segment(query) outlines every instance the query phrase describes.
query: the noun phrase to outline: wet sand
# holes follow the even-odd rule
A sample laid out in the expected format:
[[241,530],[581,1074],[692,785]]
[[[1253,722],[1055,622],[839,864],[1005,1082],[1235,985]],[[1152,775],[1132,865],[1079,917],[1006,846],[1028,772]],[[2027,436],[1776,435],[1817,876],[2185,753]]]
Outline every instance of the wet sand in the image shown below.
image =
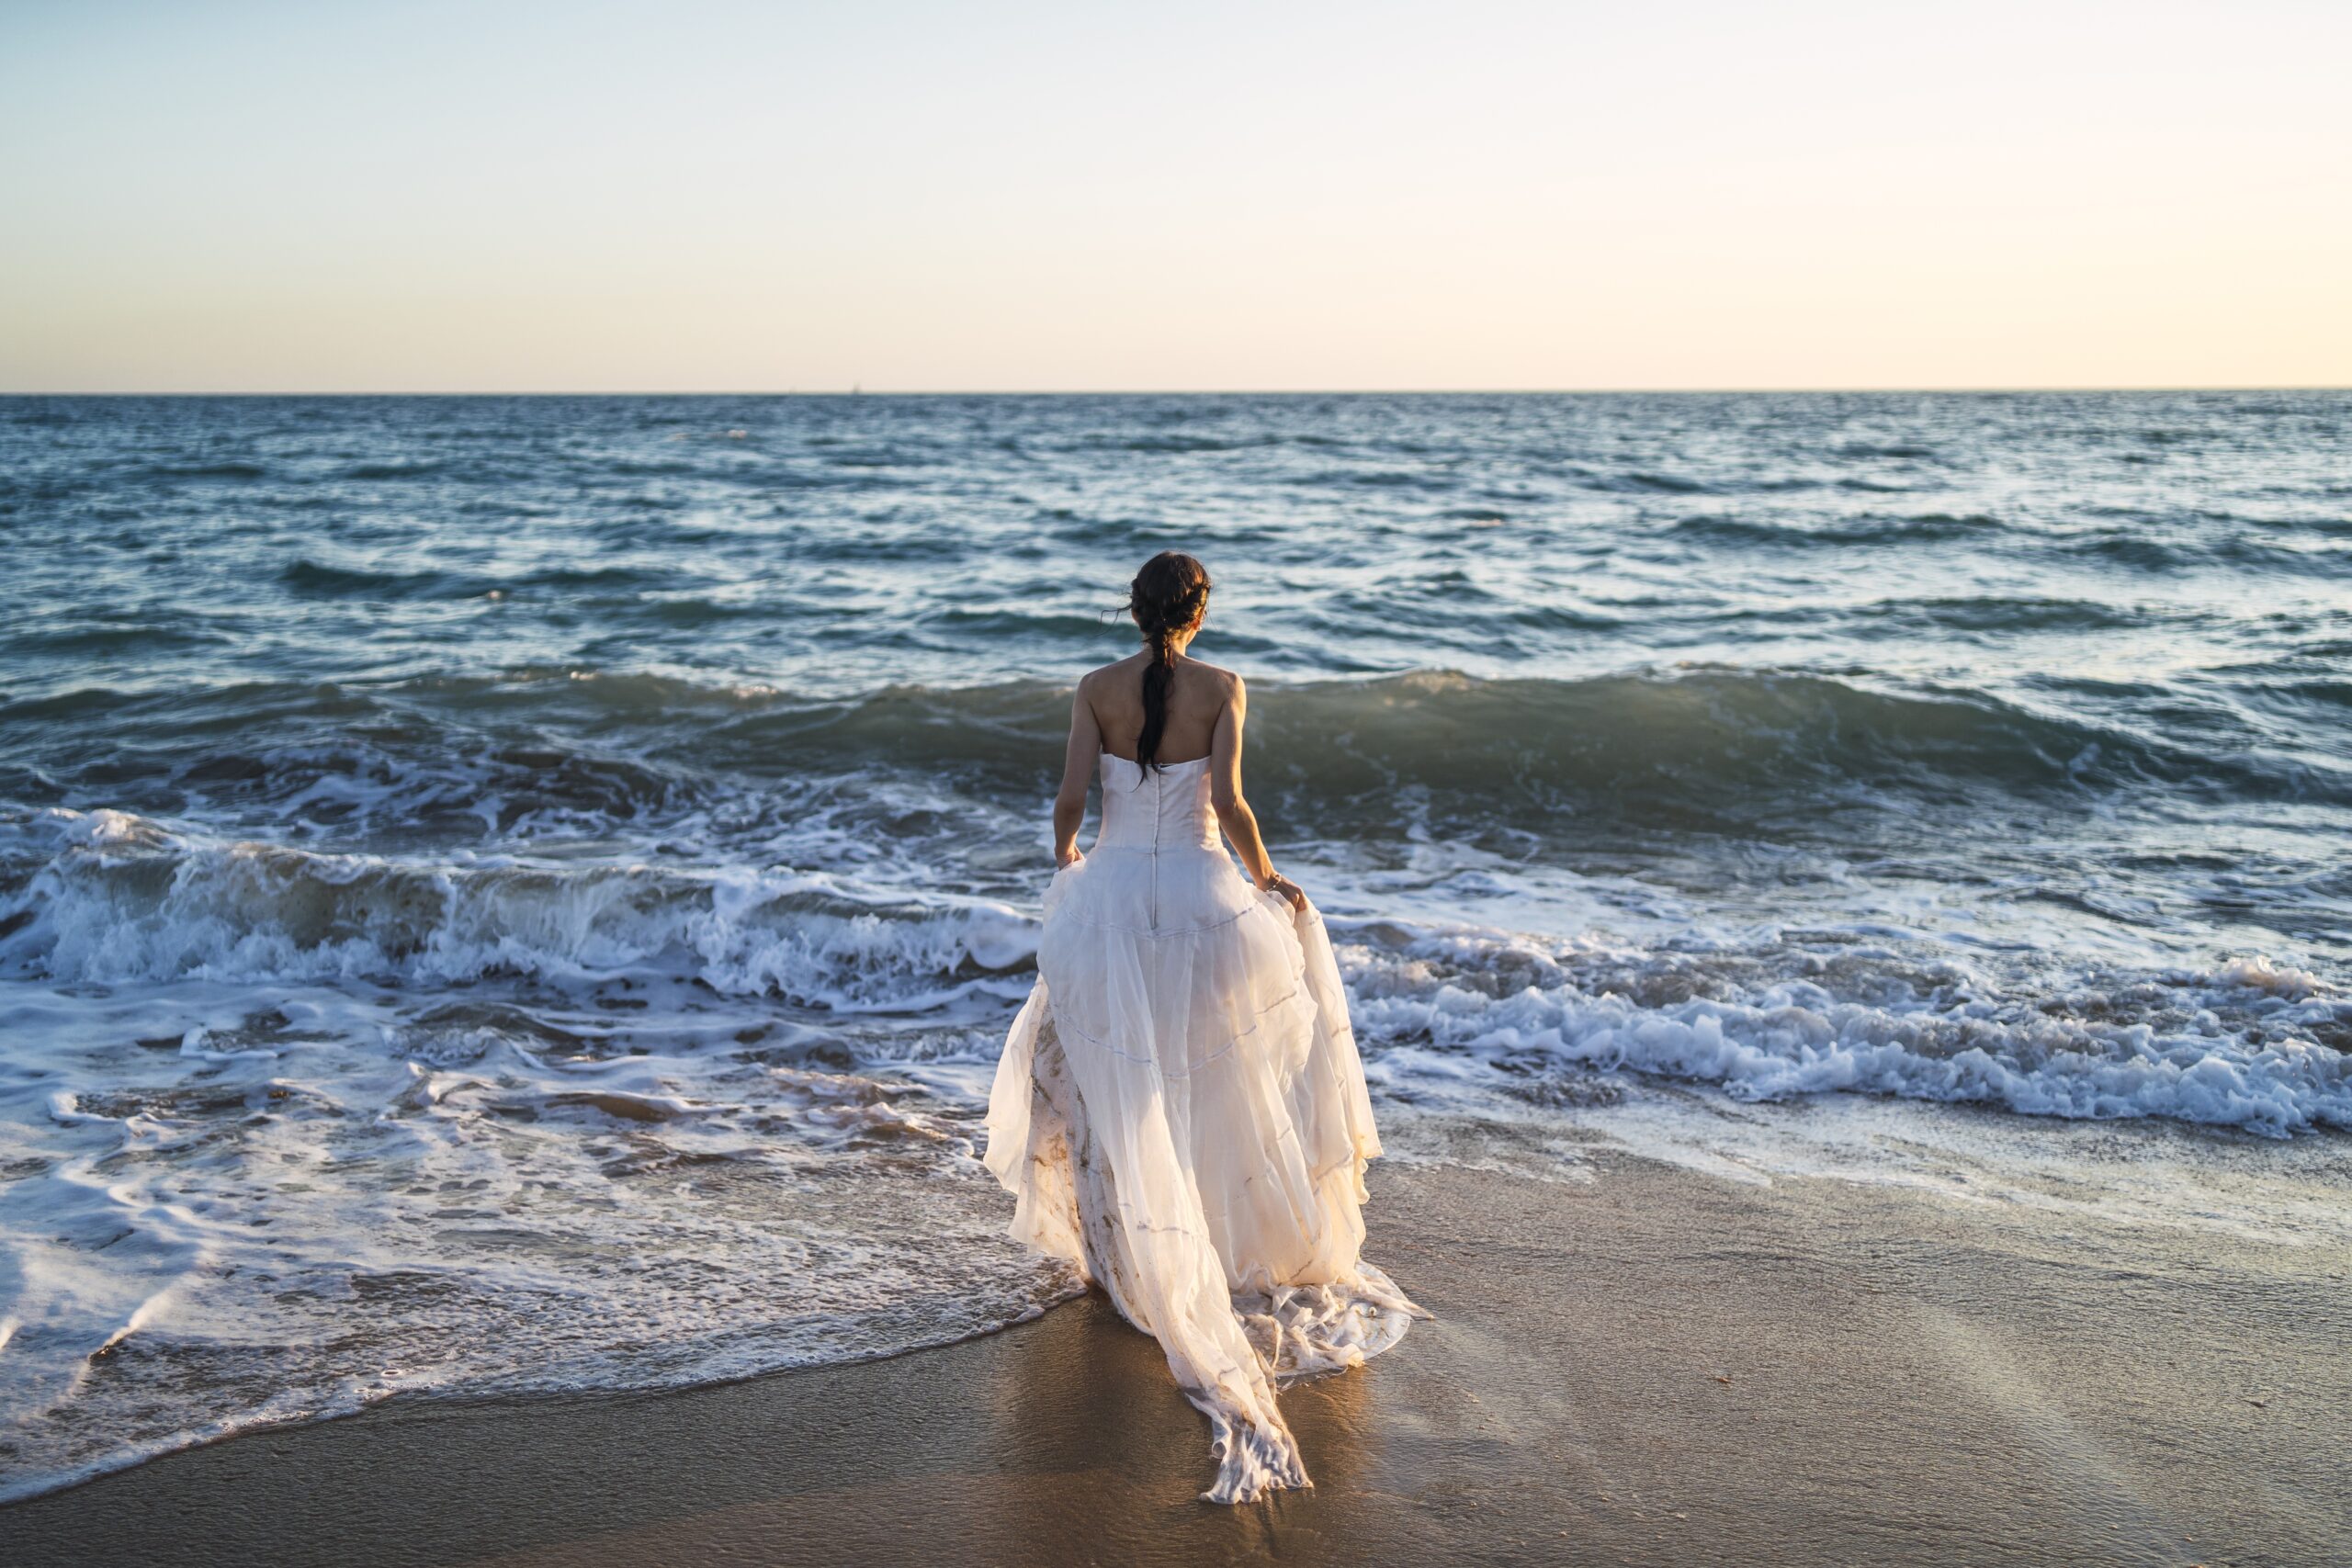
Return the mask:
[[1223,1510],[1193,1500],[1212,1474],[1204,1424],[1173,1390],[1156,1348],[1092,1298],[999,1336],[898,1359],[661,1395],[387,1406],[338,1423],[250,1435],[0,1510],[0,1559],[11,1563],[2318,1563],[2352,1561],[2352,1263],[2343,1247],[2290,1247],[1825,1180],[1750,1186],[1611,1155],[1590,1183],[1536,1182],[1472,1168],[1388,1166],[1378,1171],[1369,1252],[1439,1314],[1370,1369],[1294,1388],[1283,1398],[1318,1485],[1261,1506]]

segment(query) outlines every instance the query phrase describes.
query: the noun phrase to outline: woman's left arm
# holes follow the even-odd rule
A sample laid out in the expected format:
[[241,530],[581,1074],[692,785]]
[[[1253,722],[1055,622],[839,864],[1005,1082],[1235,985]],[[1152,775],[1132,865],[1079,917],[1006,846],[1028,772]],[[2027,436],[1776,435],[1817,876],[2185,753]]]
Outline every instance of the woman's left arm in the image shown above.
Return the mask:
[[1062,780],[1057,794],[1054,811],[1055,857],[1057,867],[1066,867],[1082,858],[1075,840],[1083,820],[1089,781],[1095,770],[1097,757],[1102,748],[1100,731],[1082,681],[1074,697]]
[[1262,890],[1277,893],[1297,909],[1305,909],[1306,895],[1296,885],[1274,871],[1253,813],[1242,793],[1240,778],[1243,729],[1246,719],[1246,688],[1239,676],[1231,676],[1227,700],[1213,732],[1210,777],[1212,804],[1227,839],[1232,843],[1251,880]]

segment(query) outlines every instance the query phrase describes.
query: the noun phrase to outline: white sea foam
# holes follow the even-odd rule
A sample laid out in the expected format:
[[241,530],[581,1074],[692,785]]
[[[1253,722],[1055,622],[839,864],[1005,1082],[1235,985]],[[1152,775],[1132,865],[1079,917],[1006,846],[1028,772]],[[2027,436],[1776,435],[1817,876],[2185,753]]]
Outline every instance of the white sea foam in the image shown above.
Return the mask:
[[1556,1068],[1625,1070],[1716,1085],[1737,1100],[1766,1100],[1841,1091],[1990,1105],[2030,1115],[2080,1119],[2165,1118],[2280,1136],[2323,1128],[2352,1128],[2352,1055],[2313,1037],[2352,1027],[2352,1001],[2308,975],[2289,981],[2261,958],[2234,961],[2217,971],[2137,978],[2108,989],[2007,998],[1947,968],[1923,976],[1887,954],[1867,1001],[1839,996],[1810,978],[1777,978],[1744,985],[1730,977],[1749,965],[1727,964],[1709,977],[1715,994],[1662,1002],[1637,999],[1645,980],[1689,979],[1690,961],[1610,954],[1581,977],[1575,946],[1544,950],[1500,934],[1441,933],[1393,953],[1352,950],[1358,1031],[1368,1039],[1396,1042],[1374,1067],[1379,1081],[1408,1095],[1416,1077],[1479,1076],[1506,1088]]
[[[1715,1084],[1741,1100],[1845,1091],[1987,1104],[2030,1115],[2096,1119],[2154,1117],[2243,1128],[2272,1136],[2352,1124],[2352,1055],[2322,1039],[2352,1038],[2352,999],[2314,974],[2247,954],[2209,970],[2112,976],[2064,991],[2011,992],[1948,963],[1922,967],[1849,925],[1838,961],[1864,974],[1825,984],[1818,953],[1785,953],[1761,975],[1741,938],[1690,936],[1662,953],[1534,942],[1505,932],[1389,924],[1390,937],[1347,949],[1360,1030],[1382,1079],[1405,1093],[1415,1077],[1555,1066],[1634,1071]],[[596,984],[631,976],[689,979],[726,996],[775,998],[836,1014],[923,1013],[966,999],[1022,995],[1037,933],[1034,918],[1005,904],[950,894],[899,897],[820,871],[704,872],[646,865],[413,863],[186,838],[119,812],[52,815],[58,849],[18,901],[26,918],[0,952],[21,973],[83,983],[381,981],[432,986],[517,976],[555,984]],[[197,1031],[182,1051],[216,1059],[270,1048],[208,1043]]]
[[1066,1294],[1069,1280],[1011,1245],[974,1156],[971,1108],[926,1090],[924,1075],[822,1071],[788,1059],[828,1037],[675,986],[641,1013],[545,1006],[529,1014],[487,999],[419,1011],[368,988],[278,983],[265,1012],[243,983],[186,980],[105,995],[0,987],[0,1034],[21,1045],[0,1092],[0,1167],[13,1173],[0,1241],[13,1337],[0,1364],[0,1499],[245,1427],[345,1412],[393,1393],[663,1386],[895,1351],[1002,1326]]
[[[1037,1310],[1069,1284],[1013,1250],[970,1155],[1005,998],[1026,990],[1037,925],[1011,902],[865,879],[837,847],[755,871],[545,846],[345,855],[205,833],[120,812],[52,812],[6,825],[19,874],[0,906],[0,1168],[17,1172],[0,1233],[7,1344],[0,1382],[9,1495],[244,1426],[346,1411],[397,1391],[653,1386],[900,1348],[998,1326]],[[1826,1156],[1772,1120],[1677,1116],[1681,1084],[1717,1108],[1830,1094],[1851,1105],[1949,1100],[2077,1121],[2155,1119],[2279,1136],[2352,1126],[2351,1002],[2321,974],[2246,955],[2204,967],[2018,976],[1973,967],[1895,919],[1855,919],[1815,941],[1750,923],[1692,930],[1690,901],[1652,886],[1591,880],[1545,907],[1645,922],[1643,940],[1557,940],[1424,919],[1333,918],[1370,1079],[1400,1118],[1419,1106],[1588,1130],[1727,1171],[1886,1168],[1859,1137]],[[1511,874],[1462,846],[1434,846],[1407,868],[1351,884],[1374,908],[1432,876],[1444,897],[1516,897]],[[2276,1222],[2266,1200],[2211,1206],[2251,1231]]]
[[842,1011],[928,1010],[974,991],[1018,991],[1004,976],[1035,958],[1035,920],[1004,904],[944,894],[912,904],[820,872],[699,872],[637,863],[575,867],[322,853],[259,842],[187,838],[120,812],[49,813],[60,846],[17,901],[24,923],[0,948],[0,957],[50,979],[101,984],[183,979],[250,982],[379,979],[447,984],[504,975],[589,982],[647,970],[688,975],[722,992],[772,996]]
[[2297,1001],[2326,993],[2327,985],[2309,970],[2276,964],[2262,955],[2233,958],[2209,976],[2200,977],[2209,982],[2273,993]]

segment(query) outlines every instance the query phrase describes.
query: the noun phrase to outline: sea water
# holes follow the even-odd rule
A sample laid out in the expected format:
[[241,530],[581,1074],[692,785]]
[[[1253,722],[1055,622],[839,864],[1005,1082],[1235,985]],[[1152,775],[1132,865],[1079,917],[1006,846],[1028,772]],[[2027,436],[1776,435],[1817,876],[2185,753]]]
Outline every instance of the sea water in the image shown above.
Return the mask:
[[974,1157],[990,1061],[1031,976],[1061,739],[1075,676],[1132,649],[1124,583],[1150,552],[1189,549],[1217,579],[1198,654],[1250,680],[1248,784],[1277,861],[1328,912],[1385,1129],[1404,1157],[1444,1157],[1464,1125],[1514,1128],[1532,1179],[1577,1174],[1596,1140],[1758,1179],[1803,1170],[2300,1241],[2352,1229],[2352,394],[0,400],[0,1496],[19,1495],[215,1434],[352,1409],[389,1394],[655,1386],[901,1350],[1001,1327],[1067,1296],[1073,1281],[1002,1238],[1007,1206]]

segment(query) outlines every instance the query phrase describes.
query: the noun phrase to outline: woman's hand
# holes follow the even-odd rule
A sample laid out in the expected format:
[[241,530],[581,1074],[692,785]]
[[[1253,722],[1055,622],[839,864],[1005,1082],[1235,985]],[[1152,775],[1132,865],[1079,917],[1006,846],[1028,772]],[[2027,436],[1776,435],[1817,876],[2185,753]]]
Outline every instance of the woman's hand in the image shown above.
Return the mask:
[[1073,842],[1057,849],[1056,861],[1057,869],[1065,869],[1084,860],[1083,852]]
[[1261,891],[1276,893],[1291,904],[1295,911],[1304,911],[1307,897],[1300,887],[1280,874],[1270,872],[1267,877],[1259,884]]

